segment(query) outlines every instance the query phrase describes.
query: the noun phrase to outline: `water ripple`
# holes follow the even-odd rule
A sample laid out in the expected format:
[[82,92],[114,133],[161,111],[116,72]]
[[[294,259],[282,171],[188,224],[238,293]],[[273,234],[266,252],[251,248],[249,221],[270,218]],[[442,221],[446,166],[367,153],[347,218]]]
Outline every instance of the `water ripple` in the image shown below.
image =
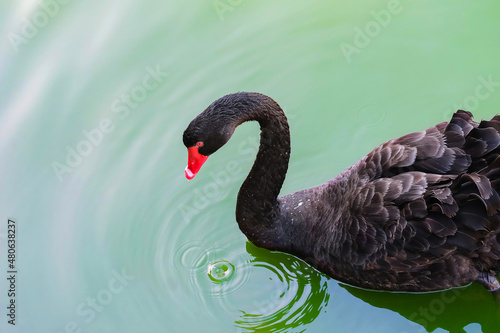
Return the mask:
[[[184,292],[190,293],[190,297],[197,300],[199,314],[216,321],[224,317],[237,318],[234,325],[240,330],[251,332],[287,332],[302,328],[316,318],[328,303],[329,297],[326,278],[306,264],[292,256],[259,248],[248,242],[244,248],[243,237],[222,236],[228,231],[223,228],[215,228],[202,238],[195,238],[176,245],[171,257],[173,261],[170,266],[177,272],[179,278],[184,279]],[[204,229],[215,222],[208,217],[197,220],[198,226]]]
[[212,281],[216,283],[221,283],[225,281],[229,281],[234,275],[235,267],[229,262],[225,260],[221,260],[216,262],[209,265],[207,274]]
[[254,267],[267,270],[269,278],[272,282],[267,287],[263,285],[255,296],[252,307],[243,310],[239,320],[235,323],[237,327],[244,329],[250,332],[288,332],[311,322],[320,314],[322,309],[328,304],[329,297],[326,280],[320,274],[303,262],[287,254],[270,252],[256,247],[249,243],[247,249],[255,258],[251,260]]

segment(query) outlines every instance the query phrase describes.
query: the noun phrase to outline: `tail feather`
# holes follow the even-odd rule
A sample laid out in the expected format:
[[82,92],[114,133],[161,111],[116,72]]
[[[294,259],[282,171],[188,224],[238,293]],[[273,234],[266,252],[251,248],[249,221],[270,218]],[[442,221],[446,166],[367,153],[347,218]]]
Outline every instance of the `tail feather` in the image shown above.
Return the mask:
[[[500,114],[487,121],[482,121],[471,129],[467,135],[462,148],[472,159],[467,175],[463,174],[456,178],[453,186],[457,191],[455,197],[460,208],[455,219],[462,234],[450,241],[458,243],[465,242],[466,247],[470,250],[474,247],[470,237],[464,235],[472,236],[480,247],[473,251],[479,256],[475,260],[478,270],[487,272],[492,271],[496,274],[500,274],[500,148]],[[467,117],[461,112],[457,122],[464,124],[462,120]],[[466,128],[469,129],[470,122],[467,122]]]
[[473,128],[474,128],[478,125],[472,120],[472,113],[462,110],[458,110],[453,116],[446,128],[444,133],[446,138],[448,147],[457,147],[461,148],[465,143],[465,138]]
[[463,148],[465,152],[473,158],[481,157],[489,153],[500,145],[500,135],[496,128],[492,127],[488,127],[486,128],[474,128],[467,137]]

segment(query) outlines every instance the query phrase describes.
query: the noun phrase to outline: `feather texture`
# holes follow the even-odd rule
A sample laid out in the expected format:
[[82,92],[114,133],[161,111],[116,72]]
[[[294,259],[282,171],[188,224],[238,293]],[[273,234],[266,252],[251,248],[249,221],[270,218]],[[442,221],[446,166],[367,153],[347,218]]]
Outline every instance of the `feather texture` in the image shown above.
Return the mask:
[[[494,276],[500,273],[500,246],[498,242],[500,231],[500,202],[498,178],[500,174],[500,121],[496,119],[475,123],[470,112],[458,111],[449,122],[432,127],[426,131],[409,134],[381,145],[342,175],[331,181],[324,191],[323,198],[342,203],[334,204],[341,216],[335,228],[346,235],[340,242],[333,236],[329,254],[317,261],[316,265],[333,276],[352,284],[374,289],[417,291],[437,290],[466,284],[476,280],[484,284],[479,275],[486,273]],[[346,204],[346,192],[352,198]],[[450,269],[459,262],[462,267]]]

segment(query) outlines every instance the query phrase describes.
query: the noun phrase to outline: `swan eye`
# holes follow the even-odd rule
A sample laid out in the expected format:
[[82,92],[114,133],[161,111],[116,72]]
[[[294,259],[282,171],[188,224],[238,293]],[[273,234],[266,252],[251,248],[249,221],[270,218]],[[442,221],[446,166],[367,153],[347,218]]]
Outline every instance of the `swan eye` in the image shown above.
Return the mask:
[[203,147],[204,145],[204,143],[200,141],[201,142],[197,142],[196,145],[198,147]]

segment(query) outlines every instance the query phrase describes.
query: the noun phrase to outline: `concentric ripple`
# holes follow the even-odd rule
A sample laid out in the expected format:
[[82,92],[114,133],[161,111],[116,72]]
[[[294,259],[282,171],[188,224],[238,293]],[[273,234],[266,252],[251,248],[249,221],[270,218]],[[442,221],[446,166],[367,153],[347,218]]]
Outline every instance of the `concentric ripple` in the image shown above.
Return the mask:
[[247,264],[251,258],[245,248],[245,237],[239,233],[227,234],[227,228],[222,227],[225,221],[215,221],[208,215],[200,216],[195,220],[197,228],[205,230],[204,237],[189,238],[190,224],[180,225],[176,234],[169,236],[175,239],[184,239],[183,243],[172,243],[170,249],[161,247],[160,252],[168,256],[169,260],[163,260],[163,256],[159,256],[158,265],[165,288],[168,292],[172,293],[172,297],[178,297],[178,288],[173,286],[173,281],[182,281],[182,292],[198,304],[198,312],[206,317],[216,320],[222,316],[234,317],[235,311],[231,305],[233,300],[244,288],[252,277],[251,265]]
[[358,106],[354,113],[356,121],[363,127],[372,127],[377,126],[384,122],[387,117],[387,112],[382,104],[375,102],[367,102]]
[[238,327],[253,332],[283,332],[306,325],[314,320],[328,303],[329,297],[326,280],[320,274],[303,262],[292,256],[282,253],[277,253],[258,248],[249,243],[246,249],[255,257],[251,262],[256,269],[262,269],[267,271],[268,283],[263,284],[256,280],[261,285],[255,288],[254,299],[241,313],[240,319],[235,323]]
[[[326,278],[300,260],[290,255],[261,249],[246,241],[245,237],[237,230],[229,232],[224,219],[214,219],[208,214],[197,216],[195,221],[177,225],[175,232],[170,228],[168,234],[161,229],[159,235],[157,265],[165,290],[171,293],[172,299],[178,299],[180,294],[196,303],[198,315],[215,322],[231,323],[243,331],[258,332],[274,332],[289,331],[293,328],[300,328],[316,319],[328,302],[329,297]],[[195,238],[190,231],[194,224],[200,230],[204,230],[202,236],[198,233]],[[166,244],[165,239],[178,240]]]
[[216,283],[220,283],[225,281],[229,281],[234,274],[235,268],[231,263],[225,260],[220,260],[209,265],[207,274],[212,281]]

